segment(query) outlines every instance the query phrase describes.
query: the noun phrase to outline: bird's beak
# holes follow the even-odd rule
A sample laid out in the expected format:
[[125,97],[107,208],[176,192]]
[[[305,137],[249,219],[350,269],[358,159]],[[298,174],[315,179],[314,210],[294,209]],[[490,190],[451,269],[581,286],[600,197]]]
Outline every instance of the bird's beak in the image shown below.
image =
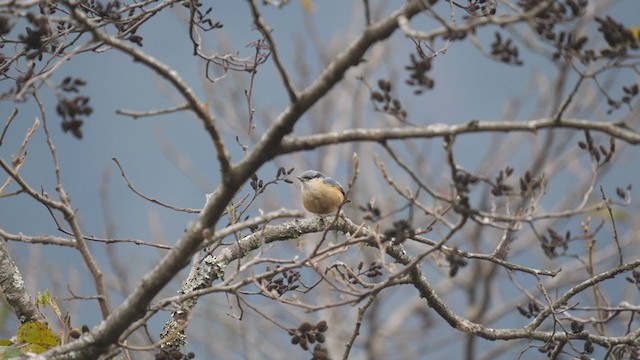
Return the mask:
[[301,181],[303,181],[301,177],[300,176],[296,176],[297,179]]

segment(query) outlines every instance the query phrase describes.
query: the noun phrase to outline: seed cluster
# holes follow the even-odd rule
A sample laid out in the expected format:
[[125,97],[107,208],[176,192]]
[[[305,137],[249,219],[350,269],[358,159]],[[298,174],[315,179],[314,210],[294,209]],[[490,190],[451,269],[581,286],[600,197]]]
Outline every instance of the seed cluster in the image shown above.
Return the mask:
[[287,331],[292,337],[290,342],[294,345],[299,345],[303,350],[308,351],[310,350],[309,345],[316,344],[312,350],[313,355],[312,360],[329,360],[328,351],[322,344],[326,341],[325,333],[328,329],[327,321],[321,319],[317,324],[313,325],[307,322],[302,323],[298,328],[292,328]]

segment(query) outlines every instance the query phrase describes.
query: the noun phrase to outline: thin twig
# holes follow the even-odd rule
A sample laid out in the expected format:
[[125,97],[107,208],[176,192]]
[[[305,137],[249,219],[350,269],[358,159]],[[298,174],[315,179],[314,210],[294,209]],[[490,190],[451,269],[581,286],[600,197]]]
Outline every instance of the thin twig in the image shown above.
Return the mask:
[[208,111],[207,106],[199,101],[195,93],[181,77],[170,67],[124,41],[100,31],[96,23],[87,17],[86,13],[82,10],[77,1],[68,1],[73,17],[83,25],[99,40],[130,55],[135,60],[144,64],[148,67],[153,70],[169,82],[176,88],[189,104],[190,108],[198,117],[202,121],[214,144],[224,181],[233,181],[230,172],[231,168],[230,155],[217,126],[215,117]]
[[358,313],[354,329],[351,336],[349,342],[345,345],[346,349],[343,355],[343,360],[348,360],[350,352],[355,341],[357,337],[360,333],[360,328],[362,324],[364,315],[366,311],[375,300],[377,295],[378,294],[372,294],[364,305],[358,309]]
[[14,108],[14,109],[7,119],[1,135],[0,136],[0,146],[2,146],[3,141],[7,131],[13,120],[17,115],[18,113],[18,108]]
[[112,159],[116,164],[120,171],[121,175],[125,180],[129,189],[139,196],[148,201],[166,208],[176,211],[190,213],[199,213],[203,210],[200,209],[184,208],[177,207],[160,201],[154,198],[149,197],[143,194],[139,191],[136,188],[127,176],[118,160],[114,157]]
[[75,240],[76,248],[80,253],[93,278],[97,293],[100,298],[98,300],[103,318],[107,318],[110,312],[110,308],[102,273],[97,264],[84,238],[84,236],[76,217],[76,212],[72,209],[70,199],[63,186],[60,168],[57,156],[57,152],[48,128],[46,113],[43,105],[34,89],[33,95],[39,107],[42,118],[43,128],[50,153],[52,157],[57,184],[56,189],[59,194],[62,206],[59,209],[64,215],[67,222],[71,228]]
[[137,119],[143,117],[148,117],[162,115],[191,109],[191,105],[188,103],[185,104],[179,105],[171,108],[151,110],[142,112],[138,111],[128,110],[124,109],[120,109],[116,110],[116,114],[126,116],[132,117],[133,119]]
[[612,209],[608,202],[606,197],[602,186],[600,186],[601,195],[604,202],[608,211],[612,225],[613,229],[613,237],[616,244],[618,250],[619,262],[619,266],[620,266],[624,263],[623,256],[622,248],[619,241],[616,225],[615,219],[614,218]]
[[254,23],[268,42],[276,67],[289,96],[289,100],[292,104],[297,102],[298,94],[294,87],[293,83],[279,55],[278,49],[269,29],[262,19],[255,0],[248,0],[253,15]]

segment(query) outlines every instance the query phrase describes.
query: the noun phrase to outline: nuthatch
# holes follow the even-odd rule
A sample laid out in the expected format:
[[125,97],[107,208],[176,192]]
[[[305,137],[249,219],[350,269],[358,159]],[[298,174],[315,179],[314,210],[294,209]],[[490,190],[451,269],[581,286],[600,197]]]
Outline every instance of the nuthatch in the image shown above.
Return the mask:
[[342,204],[350,200],[345,200],[346,194],[343,188],[339,182],[317,171],[311,170],[306,170],[297,177],[301,181],[302,197],[302,201],[305,208],[310,212],[321,215],[336,212]]

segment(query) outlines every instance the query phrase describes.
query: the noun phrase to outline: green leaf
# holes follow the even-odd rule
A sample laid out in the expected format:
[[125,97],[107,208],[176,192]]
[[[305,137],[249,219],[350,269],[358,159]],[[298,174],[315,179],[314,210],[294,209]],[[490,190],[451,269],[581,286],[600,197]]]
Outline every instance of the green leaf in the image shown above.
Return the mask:
[[4,346],[0,346],[0,360],[5,360],[14,359],[22,355],[24,355],[23,352],[18,349],[14,347]]
[[60,310],[57,304],[54,299],[50,294],[48,290],[47,290],[43,293],[45,294],[38,292],[38,293],[36,301],[36,305],[43,305],[44,307],[49,306],[55,313],[58,317],[58,318],[62,318],[62,315]]

